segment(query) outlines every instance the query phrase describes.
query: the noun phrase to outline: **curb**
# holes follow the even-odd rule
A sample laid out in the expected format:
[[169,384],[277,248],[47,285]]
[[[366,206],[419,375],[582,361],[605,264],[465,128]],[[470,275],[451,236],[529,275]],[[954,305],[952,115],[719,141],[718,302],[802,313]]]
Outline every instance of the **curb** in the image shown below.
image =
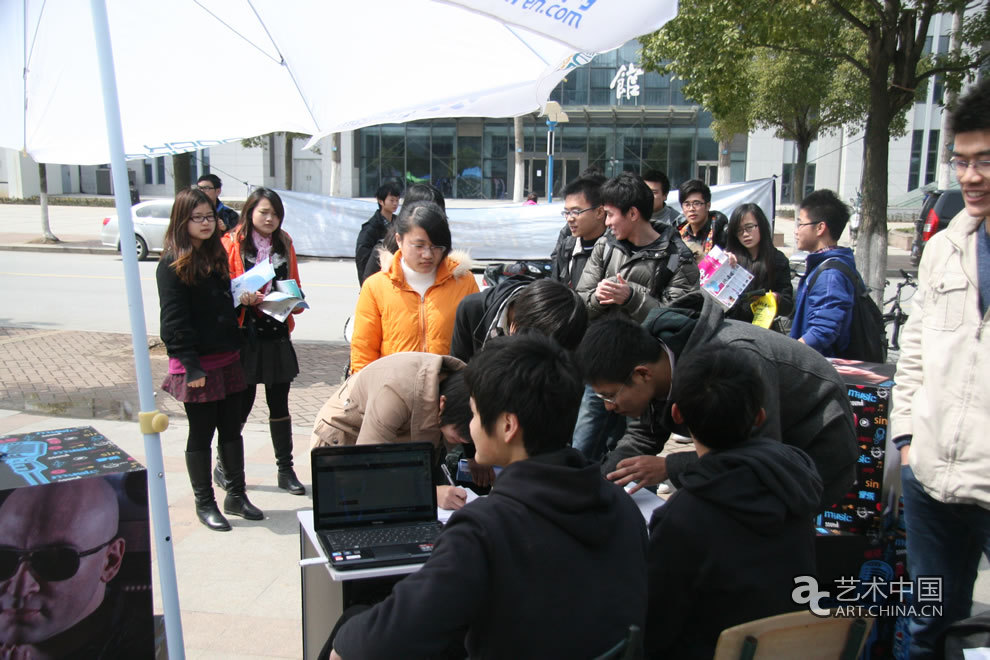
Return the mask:
[[0,244],[0,250],[6,251],[29,252],[58,252],[82,254],[120,254],[115,248],[104,247],[52,244]]

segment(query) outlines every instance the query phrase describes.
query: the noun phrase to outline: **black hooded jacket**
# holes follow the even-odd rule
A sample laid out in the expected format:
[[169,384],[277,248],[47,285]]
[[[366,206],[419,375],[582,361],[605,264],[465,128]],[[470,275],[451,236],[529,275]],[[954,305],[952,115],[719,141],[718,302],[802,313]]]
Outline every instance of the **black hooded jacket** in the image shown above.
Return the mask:
[[598,656],[625,637],[629,624],[644,624],[646,605],[646,529],[637,507],[621,488],[603,481],[596,466],[589,464],[576,450],[566,448],[508,465],[497,480],[491,494],[455,513],[438,539],[434,552],[422,569],[398,583],[389,598],[342,625],[333,646],[343,658],[423,658],[448,648],[452,641],[464,638],[470,658],[585,658]]
[[501,321],[508,304],[523,288],[535,280],[524,276],[515,276],[504,280],[494,286],[477,293],[470,294],[462,299],[457,308],[453,333],[451,342],[450,355],[468,363],[472,356],[481,349],[487,340],[494,337],[508,334],[508,328],[502,326]]
[[650,597],[645,638],[648,658],[712,658],[720,631],[735,624],[799,609],[791,598],[795,575],[815,575],[813,516],[819,509],[822,487],[811,459],[803,451],[766,438],[754,438],[735,448],[707,454],[682,472],[680,490],[654,512],[650,525],[650,542],[648,562]]
[[[760,368],[765,394],[766,423],[759,429],[761,435],[804,450],[814,461],[824,484],[823,504],[835,503],[846,494],[854,481],[858,449],[852,411],[847,398],[846,387],[832,365],[814,349],[783,335],[745,323],[725,319],[722,308],[709,296],[699,292],[681,299],[680,304],[703,300],[701,311],[688,308],[662,308],[651,313],[643,325],[655,337],[668,346],[677,360],[695,351],[704,351],[707,344],[718,342],[746,351]],[[655,455],[660,452],[671,431],[687,436],[687,429],[672,422],[669,402],[654,402],[639,420],[630,421],[615,450],[608,455],[603,469],[607,474],[621,459],[642,455]],[[698,460],[692,451],[669,455],[665,461],[669,477],[676,487],[681,487],[680,475],[689,463]]]

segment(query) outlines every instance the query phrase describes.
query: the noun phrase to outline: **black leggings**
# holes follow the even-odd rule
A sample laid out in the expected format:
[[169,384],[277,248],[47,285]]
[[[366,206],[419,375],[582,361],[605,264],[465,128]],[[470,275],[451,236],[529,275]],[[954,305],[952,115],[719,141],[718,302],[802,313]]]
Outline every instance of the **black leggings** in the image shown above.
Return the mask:
[[[281,420],[289,417],[288,397],[292,381],[283,383],[265,384],[265,396],[269,411],[269,420]],[[256,396],[256,385],[248,385],[242,396],[241,405],[241,413],[240,424],[246,423],[254,404]]]
[[229,394],[224,400],[201,403],[184,403],[189,426],[188,436],[186,448],[186,452],[204,451],[210,449],[214,432],[216,429],[219,444],[241,441],[241,423],[240,416],[243,397],[241,392]]

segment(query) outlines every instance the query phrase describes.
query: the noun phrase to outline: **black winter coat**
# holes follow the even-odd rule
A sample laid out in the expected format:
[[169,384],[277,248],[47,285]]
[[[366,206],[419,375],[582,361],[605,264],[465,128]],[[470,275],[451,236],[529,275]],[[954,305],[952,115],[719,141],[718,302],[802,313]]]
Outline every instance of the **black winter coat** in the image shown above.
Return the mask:
[[[836,502],[848,492],[855,479],[855,467],[859,454],[853,415],[846,393],[846,387],[833,366],[814,349],[775,332],[744,323],[725,319],[721,306],[709,296],[700,292],[681,300],[682,305],[694,298],[704,300],[701,312],[691,309],[662,308],[652,313],[642,325],[670,349],[678,360],[694,351],[704,351],[707,344],[718,342],[746,351],[760,368],[765,398],[766,422],[758,430],[761,435],[801,449],[813,459],[824,485],[823,506]],[[637,420],[630,419],[625,433],[603,464],[603,473],[612,472],[619,461],[627,457],[659,454],[671,432],[687,436],[690,431],[672,420],[669,403],[654,401],[645,414]],[[677,452],[666,457],[668,476],[676,487],[681,487],[681,473],[698,458],[694,452]]]
[[494,337],[508,334],[508,328],[503,326],[500,322],[509,302],[524,287],[532,282],[532,278],[516,276],[503,280],[497,285],[480,292],[468,295],[458,304],[451,344],[450,355],[468,363],[473,355],[481,349],[487,340]]
[[738,447],[707,454],[683,472],[681,488],[661,507],[655,510],[651,521],[648,569],[650,595],[645,640],[647,658],[712,659],[721,630],[742,623],[799,609],[791,597],[794,576],[816,574],[813,517],[819,509],[821,486],[813,461],[801,450],[768,439],[754,438]]
[[[752,323],[753,317],[750,302],[747,298],[747,293],[759,290],[771,291],[779,294],[777,316],[788,317],[793,314],[794,306],[794,292],[790,274],[790,265],[788,259],[780,250],[774,248],[773,276],[772,280],[767,276],[753,279],[739,298],[739,302],[725,314],[729,318]],[[737,258],[740,265],[752,272],[753,262],[748,253],[744,255],[736,254]]]
[[356,242],[355,255],[355,260],[359,283],[362,284],[366,276],[366,264],[371,257],[376,245],[385,237],[389,224],[382,214],[379,208],[372,217],[362,225]]
[[569,227],[566,223],[558,235],[557,241],[550,257],[551,263],[551,271],[550,278],[562,283],[572,289],[576,289],[578,283],[591,254],[591,250],[586,251],[578,249],[575,253],[576,247],[580,239],[572,235]]
[[566,448],[508,465],[496,481],[491,494],[454,513],[423,568],[400,581],[386,600],[342,625],[333,646],[343,658],[384,659],[430,657],[463,638],[470,658],[586,658],[598,656],[625,637],[629,624],[643,625],[646,607],[646,529],[637,506],[619,487],[604,481],[599,474],[576,450]]
[[200,365],[200,356],[237,350],[241,348],[241,334],[230,288],[230,280],[225,267],[223,273],[215,273],[191,286],[184,284],[171,267],[175,257],[170,254],[163,254],[159,262],[156,273],[160,306],[160,336],[166,347],[169,357],[177,358],[186,370],[186,383],[206,375]]

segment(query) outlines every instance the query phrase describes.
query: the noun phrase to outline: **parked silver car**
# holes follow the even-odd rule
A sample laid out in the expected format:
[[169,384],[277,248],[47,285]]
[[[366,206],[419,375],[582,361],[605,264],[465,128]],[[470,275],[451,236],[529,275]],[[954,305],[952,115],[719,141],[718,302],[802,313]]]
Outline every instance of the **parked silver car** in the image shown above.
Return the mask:
[[[135,247],[138,260],[146,259],[150,252],[160,253],[163,248],[164,237],[169,221],[173,200],[169,199],[144,201],[132,207],[132,217],[135,235]],[[103,219],[103,224],[101,232],[101,241],[104,246],[113,247],[120,250],[120,241],[118,219],[115,215]]]

